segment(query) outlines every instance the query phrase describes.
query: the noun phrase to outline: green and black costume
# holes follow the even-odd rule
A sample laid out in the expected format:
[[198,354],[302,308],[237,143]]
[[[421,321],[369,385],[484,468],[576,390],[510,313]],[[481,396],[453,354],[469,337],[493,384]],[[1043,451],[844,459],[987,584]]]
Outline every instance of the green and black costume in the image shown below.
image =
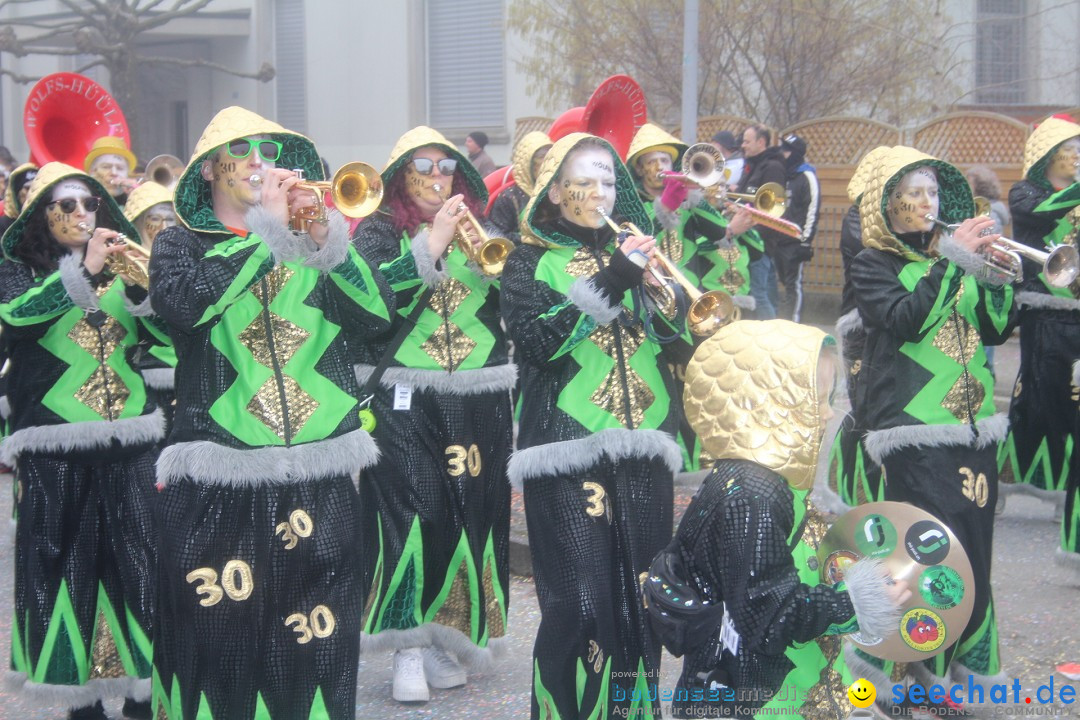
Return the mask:
[[155,541],[152,521],[153,465],[165,428],[132,361],[149,307],[144,290],[105,273],[91,276],[82,263],[82,252],[62,254],[50,269],[33,267],[14,251],[19,244],[47,242],[43,211],[60,182],[80,181],[102,200],[95,225],[117,229],[135,239],[137,235],[105,190],[94,179],[67,165],[49,162],[40,170],[23,211],[3,236],[4,259],[0,264],[0,317],[10,354],[9,388],[11,433],[0,447],[1,461],[16,468],[15,610],[8,684],[46,703],[82,707],[108,697],[148,698],[155,584]]
[[[961,173],[954,167],[907,147],[895,147],[878,162],[860,202],[864,249],[854,260],[851,272],[858,308],[867,330],[857,402],[867,455],[882,466],[886,500],[909,502],[935,515],[953,530],[968,553],[973,569],[976,599],[971,619],[949,651],[908,668],[922,682],[948,683],[949,672],[965,678],[970,674],[987,681],[1002,672],[990,584],[991,554],[997,486],[996,449],[1007,432],[1007,418],[995,413],[992,377],[983,346],[1004,343],[1016,322],[1011,286],[989,286],[975,279],[983,264],[981,256],[964,251],[948,234],[928,233],[894,234],[886,218],[889,196],[906,173],[924,165],[936,171],[939,187],[939,218],[946,222],[957,222],[975,215],[970,189]],[[857,673],[875,683],[887,684],[889,672],[878,661],[855,652],[848,660]]]
[[[398,332],[406,332],[370,400],[376,423],[373,434],[382,452],[378,463],[362,472],[360,484],[368,546],[379,549],[365,568],[373,580],[363,616],[364,652],[434,646],[453,653],[462,664],[475,671],[487,670],[504,647],[509,593],[509,536],[510,488],[506,474],[514,427],[509,394],[517,379],[517,366],[510,364],[499,312],[499,280],[483,275],[454,241],[444,256],[432,257],[425,224],[410,238],[407,231],[395,232],[391,216],[382,211],[358,225],[354,241],[362,253],[376,263],[396,294],[398,310],[389,332],[370,337],[353,348],[358,382],[366,383]],[[459,161],[449,193],[462,193],[482,207],[488,195],[479,175],[454,146],[433,129],[420,126],[400,137],[382,174],[387,187],[404,180],[405,165],[420,147],[436,147]],[[414,323],[408,319],[421,306]]]
[[634,311],[629,290],[642,284],[642,269],[616,249],[614,233],[606,226],[596,230],[542,215],[558,212],[546,197],[567,155],[580,144],[595,143],[612,153],[617,180],[613,218],[645,227],[647,219],[629,173],[606,142],[577,132],[557,141],[547,156],[523,223],[523,243],[510,257],[502,280],[502,312],[521,362],[521,413],[518,448],[508,467],[512,482],[523,484],[531,552],[542,616],[533,653],[532,718],[610,717],[625,711],[640,716],[659,715],[659,706],[647,698],[658,680],[660,649],[644,618],[638,579],[671,536],[673,475],[682,465],[682,455],[673,437],[677,424],[672,378],[659,358],[660,346],[647,338],[640,314]]
[[268,718],[353,719],[362,603],[366,591],[356,553],[363,553],[359,497],[353,483],[354,473],[376,461],[374,440],[358,425],[356,383],[345,350],[345,332],[357,337],[387,329],[394,299],[382,278],[351,246],[345,220],[331,211],[327,243],[320,249],[257,204],[246,213],[246,231],[226,229],[214,214],[210,184],[201,177],[201,164],[226,142],[263,134],[283,144],[278,166],[303,169],[310,179],[322,177],[321,162],[311,141],[239,107],[219,111],[205,131],[177,187],[175,208],[182,225],[159,233],[150,264],[152,304],[169,327],[177,352],[175,417],[168,444],[156,465],[160,497],[160,625],[154,639],[153,700],[155,717],[171,720],[250,720]]

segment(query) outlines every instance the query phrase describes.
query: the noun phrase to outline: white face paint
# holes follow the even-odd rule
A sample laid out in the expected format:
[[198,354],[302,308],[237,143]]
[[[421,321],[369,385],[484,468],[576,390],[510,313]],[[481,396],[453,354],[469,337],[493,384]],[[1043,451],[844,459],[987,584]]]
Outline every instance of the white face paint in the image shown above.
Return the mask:
[[586,147],[571,152],[563,162],[558,177],[547,193],[549,200],[559,207],[561,215],[570,222],[583,227],[600,228],[607,224],[595,208],[602,207],[609,214],[613,211],[616,195],[614,163],[610,152],[600,147]]
[[927,166],[921,166],[905,174],[893,189],[887,203],[888,221],[894,232],[900,234],[915,232],[928,232],[934,229],[934,224],[925,218],[926,214],[937,217],[939,212],[939,187],[935,171]]
[[1076,181],[1080,174],[1080,138],[1072,138],[1061,145],[1055,153],[1046,171],[1047,179],[1058,189],[1062,189]]
[[641,178],[643,187],[649,194],[654,196],[658,195],[663,191],[664,183],[662,179],[658,177],[658,173],[672,171],[673,165],[671,156],[667,152],[661,151],[651,151],[639,155],[634,162],[635,169]]
[[[223,208],[228,208],[234,213],[244,214],[250,208],[261,203],[261,183],[253,184],[250,177],[258,174],[264,181],[270,169],[276,168],[276,162],[264,160],[258,151],[253,150],[244,158],[232,157],[224,146],[217,149],[209,159],[203,161],[201,175],[211,184],[213,205],[216,214],[221,214]],[[256,140],[271,139],[269,135],[254,135],[249,137]]]
[[161,230],[176,225],[177,220],[172,203],[165,202],[157,204],[143,212],[136,220],[135,225],[139,232],[142,243],[147,249],[151,248],[154,240]]
[[[53,238],[62,245],[73,250],[81,249],[86,245],[96,225],[96,212],[89,212],[85,209],[84,202],[93,195],[88,186],[80,180],[63,180],[52,189],[49,201],[45,207],[45,217],[49,231]],[[77,200],[75,208],[70,212],[65,212],[59,202],[65,200]],[[80,229],[80,223],[84,224],[86,229]]]
[[119,182],[128,179],[130,171],[127,161],[123,156],[115,154],[104,154],[95,159],[90,168],[90,174],[101,183],[113,197],[122,195],[126,190]]

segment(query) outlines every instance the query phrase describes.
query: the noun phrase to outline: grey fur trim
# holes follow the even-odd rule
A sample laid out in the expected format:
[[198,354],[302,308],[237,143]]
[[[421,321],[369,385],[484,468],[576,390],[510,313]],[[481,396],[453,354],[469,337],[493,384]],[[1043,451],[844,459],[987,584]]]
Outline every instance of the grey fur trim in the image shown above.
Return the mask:
[[955,240],[952,233],[941,233],[938,245],[938,250],[940,254],[958,266],[968,274],[978,276],[985,271],[985,261],[983,256],[965,249]]
[[850,599],[854,608],[860,631],[876,637],[885,637],[893,633],[902,615],[901,608],[888,602],[887,590],[889,579],[883,564],[877,559],[864,559],[856,562],[844,571],[844,578]]
[[977,422],[975,427],[978,431],[977,440],[971,426],[966,424],[954,425],[908,425],[867,432],[864,439],[864,447],[869,457],[877,464],[881,464],[885,458],[895,452],[908,447],[932,447],[955,446],[983,448],[1001,441],[1007,436],[1009,424],[1007,416],[1001,412]]
[[843,339],[852,332],[864,330],[864,324],[858,309],[855,308],[838,318],[835,327],[835,333],[838,338]]
[[123,446],[132,446],[160,441],[164,436],[165,424],[162,412],[159,408],[152,414],[113,421],[104,420],[29,427],[16,431],[0,444],[0,462],[13,467],[20,455],[26,452],[64,452],[108,447],[115,438]]
[[928,688],[934,685],[941,685],[947,688],[951,683],[950,678],[938,676],[929,670],[923,662],[912,662],[908,663],[907,672],[913,679]]
[[429,287],[433,287],[447,279],[448,275],[445,269],[445,264],[441,257],[437,259],[432,256],[429,244],[429,231],[425,229],[418,232],[411,242],[411,250],[420,279]]
[[1009,496],[1014,495],[1018,496],[1023,495],[1036,498],[1043,501],[1057,504],[1059,502],[1063,503],[1066,497],[1066,492],[1063,490],[1051,490],[1038,488],[1028,483],[1020,482],[1001,482],[999,485],[999,495]]
[[827,482],[815,482],[811,494],[811,502],[819,509],[835,515],[841,515],[849,511],[851,507],[847,506],[840,497],[838,493],[830,487]]
[[1055,561],[1059,566],[1072,568],[1080,573],[1080,553],[1069,552],[1059,546],[1056,550],[1055,555]]
[[6,419],[10,416],[11,410],[10,403],[9,399],[7,395],[2,395],[4,396],[0,396],[0,418]]
[[[855,652],[858,647],[849,642],[844,642],[842,651],[845,663],[851,672],[853,677],[860,677],[868,680],[877,687],[882,688],[890,687],[894,684],[889,675],[867,661]],[[877,702],[888,706],[892,705],[892,693],[878,693]]]
[[142,302],[136,304],[132,303],[125,295],[123,299],[125,307],[129,314],[133,317],[147,317],[155,314],[151,306],[149,294]]
[[305,258],[304,264],[327,274],[346,260],[350,244],[350,236],[348,226],[341,213],[336,210],[331,210],[328,214],[327,222],[328,236],[324,246],[320,249],[316,248]]
[[1072,385],[1080,387],[1080,360],[1076,360],[1078,361],[1074,361],[1072,368]]
[[150,680],[130,677],[92,679],[81,685],[63,685],[39,683],[28,680],[25,673],[8,670],[4,673],[3,682],[6,688],[42,705],[62,706],[71,709],[92,705],[98,701],[113,698],[131,697],[137,701],[148,700],[150,696]]
[[656,220],[663,229],[669,231],[678,230],[681,223],[681,219],[677,209],[673,211],[665,207],[658,196],[653,204]]
[[84,271],[83,260],[81,256],[73,253],[69,253],[60,259],[59,265],[60,279],[69,296],[76,305],[86,311],[94,311],[100,309],[100,301]]
[[691,186],[688,192],[687,199],[682,207],[685,208],[692,208],[696,207],[705,201],[705,191],[699,187]]
[[1080,300],[1058,297],[1045,293],[1026,291],[1017,293],[1014,298],[1017,305],[1023,308],[1050,310],[1060,310],[1069,311],[1080,310]]
[[298,483],[341,475],[353,476],[357,471],[375,463],[379,454],[373,439],[364,430],[356,430],[346,434],[325,440],[288,447],[231,448],[208,441],[181,442],[164,448],[157,462],[158,487],[163,487],[171,481],[188,479],[207,484],[256,487],[269,485]]
[[361,653],[366,654],[419,647],[436,647],[454,654],[462,665],[471,673],[484,674],[494,671],[509,647],[509,637],[490,639],[486,648],[482,648],[474,644],[459,630],[435,623],[428,623],[405,630],[383,630],[373,635],[361,633]]
[[260,237],[270,249],[276,263],[280,263],[297,260],[301,254],[300,244],[287,225],[261,205],[256,205],[249,209],[245,216],[245,222],[248,229]]
[[646,459],[657,458],[662,459],[672,473],[678,472],[682,465],[682,456],[678,445],[668,433],[658,430],[630,430],[619,428],[609,428],[594,433],[584,438],[544,444],[513,452],[508,464],[507,474],[514,486],[520,488],[526,479],[572,474],[594,466],[605,458],[611,461],[634,458]]
[[599,324],[608,325],[621,314],[623,307],[621,303],[612,306],[608,300],[589,277],[579,277],[568,288],[567,297],[577,308],[594,319]]
[[146,385],[152,389],[170,390],[174,389],[175,383],[174,384],[175,369],[166,367],[168,368],[151,368],[142,370],[141,374]]
[[[497,366],[452,372],[425,370],[401,367],[389,367],[380,379],[380,386],[390,389],[399,383],[411,386],[413,390],[423,390],[452,395],[475,395],[510,390],[516,385],[518,371],[517,366],[513,364],[506,364]],[[374,370],[374,366],[363,364],[354,366],[354,373],[360,386],[364,387]]]
[[756,308],[756,299],[750,295],[733,295],[732,300],[734,306],[746,311],[754,311]]

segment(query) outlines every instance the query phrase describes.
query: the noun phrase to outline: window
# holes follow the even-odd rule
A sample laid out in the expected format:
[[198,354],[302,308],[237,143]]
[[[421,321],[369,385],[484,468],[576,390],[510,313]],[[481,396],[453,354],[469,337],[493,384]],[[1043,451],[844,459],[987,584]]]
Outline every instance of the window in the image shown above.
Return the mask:
[[505,65],[505,0],[441,0],[427,4],[427,84],[429,124],[445,134],[462,136],[473,130],[493,131],[500,134],[506,134]]
[[1028,98],[1025,62],[1028,53],[1027,26],[1028,0],[978,0],[976,11],[976,102],[980,104],[1024,104]]
[[307,107],[305,74],[306,62],[304,0],[277,0],[274,7],[276,90],[277,122],[288,129],[303,134],[307,132]]

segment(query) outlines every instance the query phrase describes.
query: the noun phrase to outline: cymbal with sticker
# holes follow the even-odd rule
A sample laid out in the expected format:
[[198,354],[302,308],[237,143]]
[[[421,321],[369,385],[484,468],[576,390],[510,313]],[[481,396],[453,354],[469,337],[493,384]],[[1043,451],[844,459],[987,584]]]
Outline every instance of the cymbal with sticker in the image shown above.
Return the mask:
[[817,552],[822,582],[833,584],[842,580],[844,571],[851,563],[868,558],[880,560],[892,578],[906,581],[912,596],[903,606],[895,632],[885,637],[875,637],[859,631],[848,635],[848,639],[868,654],[882,659],[906,662],[924,660],[946,650],[957,641],[970,619],[974,605],[974,577],[967,553],[949,527],[928,512],[907,503],[886,501],[862,505],[841,516],[824,536]]

